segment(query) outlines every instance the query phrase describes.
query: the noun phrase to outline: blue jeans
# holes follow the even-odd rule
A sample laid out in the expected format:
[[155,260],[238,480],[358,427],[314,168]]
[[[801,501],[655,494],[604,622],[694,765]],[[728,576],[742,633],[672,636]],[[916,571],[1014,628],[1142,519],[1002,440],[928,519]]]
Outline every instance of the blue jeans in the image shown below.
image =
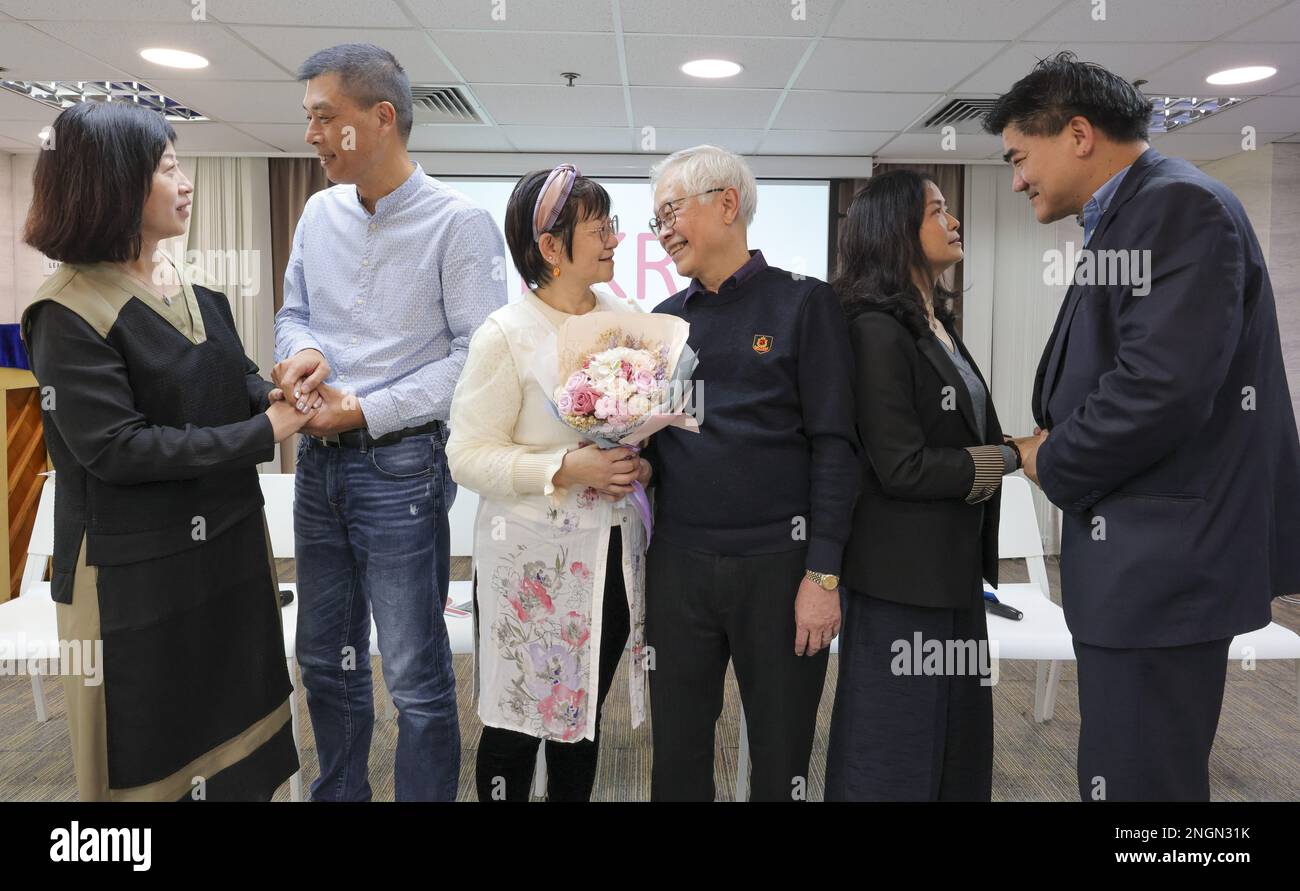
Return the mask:
[[365,449],[327,447],[305,436],[299,446],[294,511],[298,595],[297,652],[320,762],[320,776],[311,786],[312,800],[369,801],[368,759],[374,720],[369,647],[371,610],[374,615],[385,683],[398,712],[394,797],[400,801],[455,801],[458,786],[460,747],[455,681],[443,608],[449,585],[449,530],[447,512],[456,493],[445,458],[446,426],[434,434],[409,437],[395,444]]

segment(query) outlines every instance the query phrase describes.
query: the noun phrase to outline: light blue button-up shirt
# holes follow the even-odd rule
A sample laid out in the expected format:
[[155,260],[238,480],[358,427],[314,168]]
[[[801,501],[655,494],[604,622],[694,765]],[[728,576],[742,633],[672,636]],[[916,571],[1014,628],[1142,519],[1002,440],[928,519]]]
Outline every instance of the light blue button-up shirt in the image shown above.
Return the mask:
[[1098,189],[1084,206],[1082,214],[1084,233],[1084,244],[1087,244],[1132,164],[1118,171]]
[[410,177],[394,191],[377,201],[373,216],[361,204],[354,185],[338,185],[314,194],[308,201],[299,222],[285,276],[283,305],[276,317],[276,361],[308,348],[320,350],[333,368],[327,384],[357,395],[370,435],[375,436],[447,418],[454,389],[467,356],[470,337],[490,313],[506,303],[504,239],[489,213],[463,194],[426,175],[418,163]]

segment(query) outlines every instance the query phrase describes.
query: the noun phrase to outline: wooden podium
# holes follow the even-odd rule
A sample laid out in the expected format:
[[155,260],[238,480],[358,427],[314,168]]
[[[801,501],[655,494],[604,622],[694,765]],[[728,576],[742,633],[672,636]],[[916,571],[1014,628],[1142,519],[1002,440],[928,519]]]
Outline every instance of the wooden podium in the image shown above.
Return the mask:
[[7,583],[0,591],[0,601],[17,596],[25,565],[27,549],[34,523],[44,478],[38,475],[48,468],[48,458],[44,443],[39,388],[31,371],[12,368],[0,368],[0,386],[5,398],[4,429],[5,461],[0,463],[7,500],[6,507],[0,514],[4,534],[0,536],[0,568]]

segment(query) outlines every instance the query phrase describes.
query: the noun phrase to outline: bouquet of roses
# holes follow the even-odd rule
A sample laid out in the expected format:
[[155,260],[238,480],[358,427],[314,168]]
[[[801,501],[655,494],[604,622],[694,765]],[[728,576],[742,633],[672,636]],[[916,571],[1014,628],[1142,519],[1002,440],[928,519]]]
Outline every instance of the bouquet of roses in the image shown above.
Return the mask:
[[[672,315],[597,311],[574,317],[566,321],[554,346],[554,355],[546,348],[539,351],[539,380],[545,392],[551,394],[553,411],[561,421],[601,448],[626,447],[638,453],[642,441],[663,428],[676,425],[698,433],[698,421],[684,410],[691,396],[691,378],[699,361],[687,343],[689,323]],[[631,496],[647,530],[647,542],[652,534],[652,521],[648,499],[640,482],[635,482]]]

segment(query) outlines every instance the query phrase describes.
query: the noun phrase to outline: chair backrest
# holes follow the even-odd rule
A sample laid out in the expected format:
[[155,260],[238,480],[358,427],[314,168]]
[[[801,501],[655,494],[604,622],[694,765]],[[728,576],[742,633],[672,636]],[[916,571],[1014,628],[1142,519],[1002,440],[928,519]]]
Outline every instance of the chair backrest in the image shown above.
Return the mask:
[[1050,588],[1047,575],[1041,535],[1038,525],[1031,485],[1027,479],[1018,475],[1003,476],[1001,491],[999,534],[999,559],[1025,559],[1031,581],[1039,586],[1045,594],[1050,595]]
[[295,546],[293,516],[295,474],[264,473],[259,475],[265,506],[265,514],[270,534],[273,557],[279,559],[290,559],[295,557]]
[[474,529],[479,501],[479,496],[474,492],[458,485],[456,497],[448,516],[450,531],[450,556],[473,556]]
[[41,491],[31,536],[29,540],[23,577],[19,589],[20,596],[34,584],[44,580],[47,563],[53,553],[54,533],[54,504],[55,480],[53,471],[42,472]]

